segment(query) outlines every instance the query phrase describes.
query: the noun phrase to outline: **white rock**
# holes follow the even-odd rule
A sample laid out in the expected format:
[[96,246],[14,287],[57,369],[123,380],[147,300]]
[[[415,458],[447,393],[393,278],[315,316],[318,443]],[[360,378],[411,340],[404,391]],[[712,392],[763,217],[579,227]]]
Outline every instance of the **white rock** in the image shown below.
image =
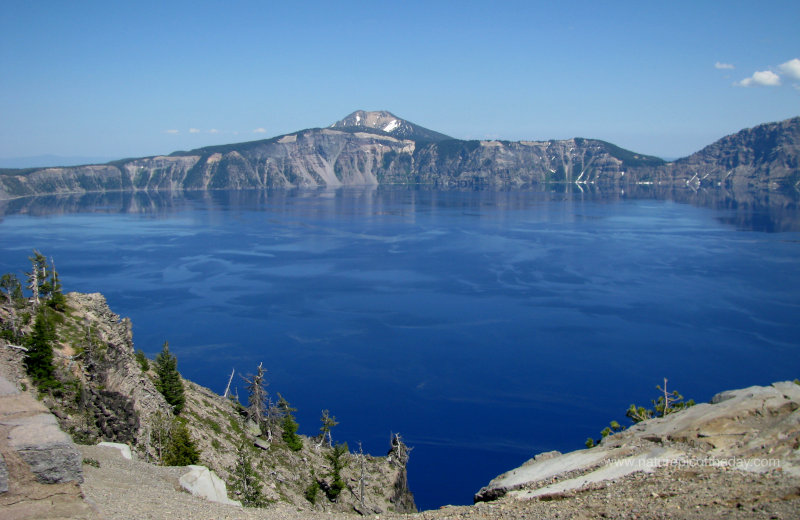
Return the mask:
[[205,499],[209,501],[230,505],[241,506],[239,501],[230,500],[227,495],[227,491],[225,483],[215,473],[204,466],[194,465],[189,465],[189,472],[180,477],[179,481],[182,488],[194,495]]
[[119,450],[122,457],[128,460],[132,460],[133,459],[131,450],[129,446],[125,444],[109,442],[99,442],[98,446],[108,447],[113,448]]

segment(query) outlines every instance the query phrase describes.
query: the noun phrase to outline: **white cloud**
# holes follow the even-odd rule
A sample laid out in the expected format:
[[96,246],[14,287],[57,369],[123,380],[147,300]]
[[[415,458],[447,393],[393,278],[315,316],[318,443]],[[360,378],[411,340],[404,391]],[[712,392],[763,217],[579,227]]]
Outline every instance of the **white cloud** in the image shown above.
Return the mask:
[[216,134],[219,133],[219,130],[215,129],[210,129],[208,132],[212,134]]
[[178,134],[179,132],[179,130],[175,129],[170,129],[163,131],[168,134]]
[[796,58],[781,64],[778,68],[782,74],[794,79],[800,80],[800,59]]
[[735,69],[734,65],[717,61],[715,64],[715,68],[718,69]]
[[253,130],[253,133],[265,134],[267,132],[265,128],[261,127],[260,127]]
[[766,71],[757,71],[750,77],[744,79],[734,84],[743,87],[760,86],[781,86],[780,78],[777,74],[768,70]]
[[190,128],[189,131],[189,133],[196,134],[196,133],[200,133],[200,130],[196,128]]

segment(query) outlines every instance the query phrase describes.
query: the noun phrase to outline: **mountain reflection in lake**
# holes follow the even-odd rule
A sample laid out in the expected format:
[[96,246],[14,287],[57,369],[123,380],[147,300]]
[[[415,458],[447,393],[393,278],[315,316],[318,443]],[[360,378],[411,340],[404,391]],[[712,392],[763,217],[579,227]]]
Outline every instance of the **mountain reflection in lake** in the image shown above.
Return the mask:
[[327,407],[340,421],[333,438],[381,455],[388,448],[390,431],[400,431],[411,446],[410,483],[421,508],[471,501],[471,494],[498,474],[516,466],[539,451],[578,449],[633,402],[648,404],[663,376],[686,396],[705,401],[719,390],[799,377],[800,222],[797,198],[792,193],[738,193],[638,187],[624,192],[562,186],[557,189],[509,191],[445,191],[398,188],[240,192],[137,193],[35,198],[0,202],[0,271],[21,274],[33,247],[54,258],[68,290],[105,293],[112,310],[133,320],[135,346],[153,356],[168,339],[184,376],[221,393],[232,368],[245,374],[264,361],[272,392],[281,392],[297,407],[301,433],[317,434],[320,410]]

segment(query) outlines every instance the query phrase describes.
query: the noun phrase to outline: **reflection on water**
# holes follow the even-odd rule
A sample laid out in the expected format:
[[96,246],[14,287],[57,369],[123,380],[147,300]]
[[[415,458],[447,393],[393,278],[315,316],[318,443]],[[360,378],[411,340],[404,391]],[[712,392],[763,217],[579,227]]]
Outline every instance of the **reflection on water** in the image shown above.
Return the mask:
[[[738,229],[771,233],[800,231],[800,191],[783,191],[711,189],[694,189],[648,185],[632,185],[621,191],[594,185],[558,184],[540,186],[518,190],[441,190],[424,187],[374,186],[331,189],[302,189],[250,191],[118,192],[44,196],[0,201],[0,216],[19,214],[38,216],[85,212],[144,214],[156,217],[170,215],[189,206],[204,206],[211,210],[232,207],[262,209],[268,207],[272,213],[291,200],[292,207],[298,198],[306,198],[316,203],[309,211],[342,213],[350,205],[355,208],[374,207],[378,212],[383,204],[390,208],[403,201],[412,205],[418,200],[444,207],[460,206],[467,212],[489,206],[510,210],[523,209],[529,205],[532,193],[542,201],[613,203],[623,200],[654,200],[671,201],[721,211],[717,219]],[[468,197],[447,195],[456,193],[470,193]]]

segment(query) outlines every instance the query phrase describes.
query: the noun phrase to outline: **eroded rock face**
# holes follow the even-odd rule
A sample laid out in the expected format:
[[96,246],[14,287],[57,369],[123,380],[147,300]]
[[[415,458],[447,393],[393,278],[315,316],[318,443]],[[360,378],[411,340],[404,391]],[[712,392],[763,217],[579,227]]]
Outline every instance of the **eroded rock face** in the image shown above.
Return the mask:
[[104,297],[98,293],[91,294],[69,293],[67,297],[68,304],[74,311],[75,323],[83,323],[88,337],[80,377],[84,383],[84,401],[81,407],[93,418],[95,434],[103,440],[127,443],[141,443],[147,436],[154,416],[158,414],[169,416],[172,410],[157,390],[152,380],[144,374],[134,357],[134,348],[130,320],[121,318],[110,310]]
[[728,189],[792,187],[800,184],[800,118],[762,125],[728,136],[690,156],[668,164],[659,158],[628,151],[601,140],[580,138],[544,141],[468,141],[452,139],[384,112],[356,112],[328,128],[305,130],[263,141],[207,147],[196,150],[103,165],[41,169],[0,176],[0,199],[35,195],[119,191],[234,190],[286,187],[335,187],[344,185],[423,184],[444,187],[464,186],[515,187],[540,183],[594,183],[618,186],[650,184],[696,188],[703,186],[721,186]]
[[643,421],[622,432],[606,437],[597,447],[563,454],[550,454],[536,457],[522,466],[497,477],[475,495],[475,501],[488,501],[510,494],[518,498],[528,498],[561,493],[582,488],[637,472],[651,472],[657,467],[667,465],[723,465],[747,471],[762,472],[780,468],[783,473],[800,477],[800,397],[800,385],[790,382],[779,382],[767,387],[757,386],[719,393],[709,403],[699,404],[666,417]]

